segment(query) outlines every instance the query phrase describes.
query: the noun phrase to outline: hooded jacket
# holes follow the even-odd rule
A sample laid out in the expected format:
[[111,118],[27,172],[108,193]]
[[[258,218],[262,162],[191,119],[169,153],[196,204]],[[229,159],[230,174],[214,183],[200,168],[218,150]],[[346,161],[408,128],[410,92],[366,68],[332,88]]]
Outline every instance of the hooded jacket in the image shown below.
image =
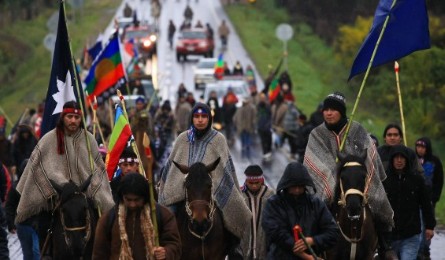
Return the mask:
[[443,185],[443,166],[440,159],[437,156],[433,155],[433,151],[432,146],[430,139],[426,137],[422,137],[417,140],[416,145],[419,141],[425,144],[426,151],[424,156],[419,158],[421,162],[423,168],[425,172],[424,173],[426,184],[431,190],[431,197],[433,204],[437,203],[440,198]]
[[287,166],[282,177],[277,186],[277,194],[272,196],[268,201],[263,212],[262,226],[266,234],[268,242],[268,259],[300,259],[293,254],[292,249],[295,243],[292,230],[295,225],[300,225],[305,236],[313,238],[315,244],[312,247],[317,254],[333,246],[337,242],[339,233],[337,225],[333,217],[322,200],[306,192],[296,199],[287,193],[287,189],[292,186],[301,185],[308,187],[315,187],[307,170],[301,163],[293,162]]
[[[415,173],[415,169],[412,165],[409,154],[408,148],[402,145],[398,145],[393,147],[388,166],[388,174],[387,178],[383,183],[390,203],[393,209],[395,226],[392,233],[395,240],[400,240],[408,238],[421,232],[420,211],[421,211],[425,224],[426,229],[434,229],[436,222],[434,218],[432,207],[425,183],[423,177]],[[392,162],[397,155],[402,155],[406,160],[406,165],[402,172],[396,170]]]

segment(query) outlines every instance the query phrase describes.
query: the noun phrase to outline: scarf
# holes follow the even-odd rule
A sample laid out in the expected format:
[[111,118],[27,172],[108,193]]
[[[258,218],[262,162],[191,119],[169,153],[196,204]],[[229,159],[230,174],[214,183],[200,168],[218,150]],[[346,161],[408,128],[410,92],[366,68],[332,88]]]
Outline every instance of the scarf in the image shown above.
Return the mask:
[[[150,216],[150,209],[147,203],[140,214],[141,231],[143,235],[146,247],[146,259],[153,259],[154,251],[154,236],[153,225]],[[118,221],[121,243],[121,250],[119,258],[121,260],[133,260],[132,250],[129,244],[128,235],[126,229],[125,221],[127,216],[127,210],[124,204],[120,203],[118,211]]]

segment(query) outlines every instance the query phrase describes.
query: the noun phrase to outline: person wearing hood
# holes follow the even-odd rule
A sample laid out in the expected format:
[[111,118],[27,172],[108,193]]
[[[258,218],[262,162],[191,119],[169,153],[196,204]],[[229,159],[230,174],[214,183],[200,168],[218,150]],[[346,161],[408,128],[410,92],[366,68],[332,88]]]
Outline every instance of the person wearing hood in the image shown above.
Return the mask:
[[266,234],[268,245],[268,259],[311,259],[308,249],[301,238],[295,242],[292,228],[296,225],[300,226],[308,244],[309,244],[317,255],[321,255],[322,253],[336,244],[339,238],[339,230],[333,217],[325,204],[322,200],[310,192],[316,193],[314,184],[305,166],[298,162],[291,162],[287,166],[277,186],[277,194],[272,196],[267,202],[263,214],[262,226]]
[[436,224],[428,191],[423,177],[415,173],[415,169],[411,163],[408,150],[404,145],[398,145],[393,147],[388,166],[388,177],[383,183],[389,200],[394,211],[394,217],[395,227],[392,231],[392,246],[394,250],[398,255],[400,259],[416,259],[420,245],[421,233],[421,213],[425,226],[425,234],[426,240],[430,241],[434,234],[434,228]]
[[29,158],[37,143],[37,140],[31,127],[27,125],[19,125],[16,134],[15,139],[12,145],[12,154],[17,168],[21,166],[23,161],[28,158]]
[[393,211],[389,202],[386,196],[382,181],[386,179],[385,169],[377,153],[377,150],[367,130],[358,122],[352,121],[347,132],[348,120],[346,113],[346,98],[341,92],[334,92],[326,97],[323,103],[323,114],[324,122],[312,130],[309,136],[304,158],[304,163],[314,181],[316,189],[320,192],[316,194],[327,203],[328,207],[332,207],[334,200],[334,193],[337,186],[338,180],[339,165],[337,161],[337,156],[343,141],[344,145],[342,152],[349,155],[359,155],[366,150],[366,157],[365,164],[368,174],[369,180],[369,188],[367,192],[371,209],[377,232],[379,243],[379,257],[386,259],[396,259],[395,255],[389,242],[391,230],[394,224],[392,217]]
[[[430,139],[426,137],[423,137],[418,139],[415,143],[415,151],[418,159],[424,170],[425,183],[430,196],[434,213],[435,211],[435,205],[439,200],[441,196],[441,192],[443,187],[443,168],[441,160],[433,154],[432,144]],[[430,257],[430,243],[425,238],[425,224],[422,227],[422,234],[421,247],[419,251],[419,255],[423,255],[426,257]]]
[[251,212],[245,203],[239,188],[239,184],[232,159],[226,139],[223,134],[212,128],[213,119],[210,107],[204,103],[198,102],[192,109],[189,129],[181,133],[176,139],[170,155],[164,167],[161,171],[161,176],[159,188],[159,203],[176,211],[177,204],[181,203],[186,199],[185,194],[184,175],[174,163],[190,166],[198,162],[209,165],[219,158],[221,159],[215,170],[211,173],[213,188],[212,190],[215,203],[221,211],[225,228],[233,235],[231,241],[231,251],[234,255],[243,253],[239,250],[240,240],[251,218]]

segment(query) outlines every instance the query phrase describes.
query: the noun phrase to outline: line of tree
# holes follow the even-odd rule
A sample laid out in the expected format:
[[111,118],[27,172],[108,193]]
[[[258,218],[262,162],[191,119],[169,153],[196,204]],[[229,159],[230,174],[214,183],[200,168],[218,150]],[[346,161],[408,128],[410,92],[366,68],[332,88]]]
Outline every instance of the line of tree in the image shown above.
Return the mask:
[[[445,129],[445,106],[442,101],[445,100],[445,0],[426,0],[429,16],[429,25],[432,48],[425,51],[416,52],[400,60],[401,69],[400,74],[402,93],[404,100],[404,112],[407,123],[413,132],[420,133],[437,138],[441,138]],[[342,1],[320,0],[316,1],[298,0],[275,0],[276,7],[286,8],[293,24],[304,23],[308,24],[317,35],[333,46],[336,57],[346,68],[350,68],[354,58],[364,39],[368,33],[372,23],[375,10],[380,0],[354,0]],[[368,78],[366,93],[367,98],[361,101],[368,107],[377,108],[372,111],[383,118],[395,121],[399,120],[398,107],[398,99],[395,84],[395,78],[392,64],[388,64],[372,70],[372,76]],[[363,76],[358,76],[349,84],[358,86]]]
[[50,8],[54,9],[58,4],[58,2],[53,0],[0,0],[0,28],[7,26],[12,23],[19,20],[31,20],[35,17],[39,15],[43,10]]

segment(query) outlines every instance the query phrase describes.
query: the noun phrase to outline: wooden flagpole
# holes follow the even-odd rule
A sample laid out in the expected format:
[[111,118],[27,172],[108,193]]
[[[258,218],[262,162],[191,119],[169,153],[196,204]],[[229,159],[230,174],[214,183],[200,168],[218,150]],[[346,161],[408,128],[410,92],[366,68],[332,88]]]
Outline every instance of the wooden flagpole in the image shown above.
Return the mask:
[[396,77],[397,92],[399,104],[400,113],[402,128],[402,130],[404,134],[404,139],[403,137],[404,143],[404,145],[407,146],[407,137],[405,129],[405,123],[403,110],[403,106],[401,92],[400,84],[399,79],[399,65],[397,61],[395,61],[394,65],[394,69]]
[[[366,82],[371,68],[376,54],[381,40],[386,29],[390,16],[390,12],[386,17],[380,33],[373,51],[371,57],[370,61],[367,67],[366,72],[361,84],[354,106],[349,119],[348,122],[345,134],[343,139],[342,139],[339,151],[343,150],[346,139],[356,111],[360,98]],[[398,0],[393,0],[390,10],[394,7],[397,1]]]

